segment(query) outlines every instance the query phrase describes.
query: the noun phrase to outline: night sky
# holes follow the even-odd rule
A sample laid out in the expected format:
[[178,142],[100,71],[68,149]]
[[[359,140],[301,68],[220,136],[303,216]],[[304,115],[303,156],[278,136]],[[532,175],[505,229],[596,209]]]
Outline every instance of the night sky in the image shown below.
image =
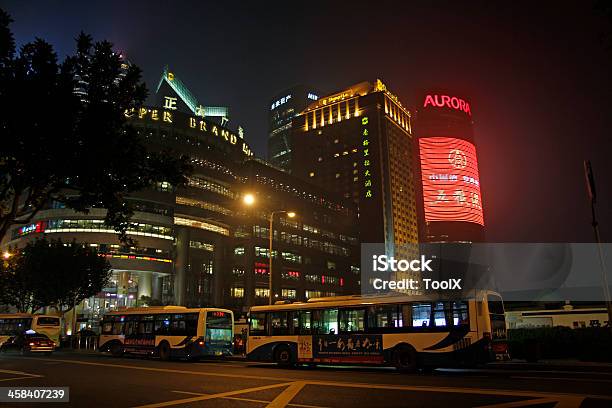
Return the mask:
[[[257,156],[266,157],[267,119],[270,98],[277,92],[296,83],[311,84],[328,94],[358,82],[380,77],[405,105],[414,107],[418,90],[429,88],[445,88],[470,101],[475,125],[488,242],[588,242],[593,240],[581,160],[591,158],[598,186],[602,240],[612,242],[612,48],[603,45],[601,35],[612,30],[607,20],[598,14],[590,1],[557,2],[441,2],[437,1],[401,2],[291,2],[121,1],[0,1],[0,5],[15,18],[12,28],[19,46],[37,36],[52,42],[61,58],[74,50],[74,37],[81,29],[99,39],[108,39],[127,55],[128,59],[142,68],[150,91],[154,91],[164,65],[168,64],[204,105],[229,105],[232,127],[242,126]],[[44,109],[33,102],[32,110]]]

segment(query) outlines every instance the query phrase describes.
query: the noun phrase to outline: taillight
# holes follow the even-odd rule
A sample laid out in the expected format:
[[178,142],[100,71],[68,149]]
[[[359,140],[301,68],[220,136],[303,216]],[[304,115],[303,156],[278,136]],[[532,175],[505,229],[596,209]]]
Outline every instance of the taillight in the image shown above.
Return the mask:
[[205,344],[206,343],[202,340],[199,340],[198,343],[199,346],[204,346]]
[[32,342],[31,343],[30,341],[29,346],[33,346],[36,344]]

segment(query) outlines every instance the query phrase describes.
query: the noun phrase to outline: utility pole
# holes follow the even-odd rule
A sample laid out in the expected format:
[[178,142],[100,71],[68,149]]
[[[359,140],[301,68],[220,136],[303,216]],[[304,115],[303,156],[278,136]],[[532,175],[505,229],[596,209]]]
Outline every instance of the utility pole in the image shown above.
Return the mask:
[[612,304],[608,282],[607,275],[603,253],[597,218],[596,217],[596,210],[595,206],[596,202],[596,193],[595,182],[590,160],[584,160],[584,169],[588,196],[591,204],[592,220],[592,226],[594,231],[598,249],[598,253],[600,261],[603,289],[608,315],[608,325],[612,330]]

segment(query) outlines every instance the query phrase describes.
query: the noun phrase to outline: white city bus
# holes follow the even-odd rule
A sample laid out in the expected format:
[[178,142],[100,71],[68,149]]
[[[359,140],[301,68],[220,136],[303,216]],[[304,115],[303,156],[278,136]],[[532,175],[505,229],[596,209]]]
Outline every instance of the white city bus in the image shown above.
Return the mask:
[[303,363],[345,363],[393,365],[402,370],[411,371],[421,367],[436,367],[471,364],[507,357],[506,330],[501,296],[491,291],[478,291],[476,296],[464,300],[436,299],[423,297],[387,296],[351,296],[312,299],[303,303],[287,303],[252,307],[249,316],[249,330],[247,342],[247,357],[252,360],[274,362],[286,366]]
[[54,342],[56,346],[59,345],[60,330],[61,328],[60,321],[60,317],[51,315],[18,313],[13,314],[0,314],[0,346],[8,339],[13,336],[24,333],[26,331],[31,330],[45,335]]
[[110,351],[112,355],[117,357],[126,353],[159,356],[163,361],[175,357],[189,359],[196,359],[208,356],[224,356],[231,355],[233,335],[233,314],[230,310],[215,308],[189,308],[178,306],[165,306],[161,307],[153,307],[131,308],[108,313],[103,318],[101,325],[101,334],[99,340],[99,351]]

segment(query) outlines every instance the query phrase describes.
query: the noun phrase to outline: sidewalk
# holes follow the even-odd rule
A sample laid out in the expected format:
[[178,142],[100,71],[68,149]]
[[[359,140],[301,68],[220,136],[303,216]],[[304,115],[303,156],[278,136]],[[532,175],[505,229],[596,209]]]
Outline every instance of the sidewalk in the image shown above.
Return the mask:
[[539,362],[531,363],[524,360],[516,359],[511,361],[488,363],[485,368],[511,370],[528,370],[551,371],[571,371],[576,372],[580,371],[599,372],[603,372],[612,373],[612,363],[604,362],[590,362],[571,359],[539,360]]

